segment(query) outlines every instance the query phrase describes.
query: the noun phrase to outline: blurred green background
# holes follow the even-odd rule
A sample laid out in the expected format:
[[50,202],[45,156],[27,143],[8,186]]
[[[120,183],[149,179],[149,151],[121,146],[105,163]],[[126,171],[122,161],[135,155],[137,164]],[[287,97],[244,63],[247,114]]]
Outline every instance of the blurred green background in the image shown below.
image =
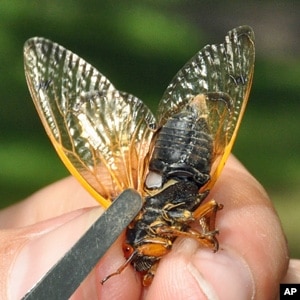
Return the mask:
[[300,258],[300,240],[299,236],[300,216],[300,141],[299,137],[300,125],[300,106],[299,102],[300,82],[300,42],[299,37],[300,19],[298,15],[300,10],[300,2],[292,1],[249,1],[245,2],[233,1],[159,1],[133,0],[129,1],[6,1],[2,0],[0,6],[0,166],[0,207],[5,207],[29,195],[42,187],[69,174],[57,156],[44,131],[31,100],[24,77],[22,48],[25,40],[33,36],[44,36],[63,45],[78,54],[96,67],[111,80],[118,89],[127,91],[141,98],[155,111],[157,103],[170,80],[186,61],[207,43],[221,42],[227,31],[239,25],[247,24],[253,27],[256,35],[256,47],[257,55],[254,81],[249,103],[234,150],[235,154],[265,187],[270,195],[277,209],[288,239],[292,256]]

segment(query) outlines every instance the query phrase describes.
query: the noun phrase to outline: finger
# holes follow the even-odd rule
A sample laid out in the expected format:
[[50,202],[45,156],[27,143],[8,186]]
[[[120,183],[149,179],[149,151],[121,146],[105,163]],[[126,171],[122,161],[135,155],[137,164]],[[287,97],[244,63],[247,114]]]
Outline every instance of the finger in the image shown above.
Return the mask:
[[77,209],[92,206],[97,206],[98,204],[95,200],[78,182],[74,177],[70,176],[48,186],[33,194],[23,201],[16,204],[1,211],[0,228],[16,228],[30,225],[47,219],[52,218]]
[[300,260],[298,259],[291,259],[289,263],[289,265],[288,270],[286,275],[282,281],[282,283],[300,283]]
[[241,165],[237,160],[231,157],[210,196],[219,202],[224,204],[224,209],[217,215],[217,226],[220,230],[219,240],[221,249],[216,253],[201,248],[194,240],[182,239],[176,240],[172,251],[162,259],[154,280],[147,295],[147,299],[162,299],[187,298],[192,295],[201,299],[249,299],[253,298],[262,299],[271,299],[276,297],[279,287],[279,283],[286,271],[288,260],[287,247],[280,223],[272,205],[265,192],[259,184]]
[[[100,208],[90,208],[86,209],[82,209],[21,229],[8,230],[0,232],[1,245],[0,250],[2,278],[1,299],[20,299],[75,243],[83,234],[104,211]],[[86,280],[81,290],[85,289],[92,293],[96,293],[96,287],[94,287],[95,280],[91,279],[96,276],[91,275]]]

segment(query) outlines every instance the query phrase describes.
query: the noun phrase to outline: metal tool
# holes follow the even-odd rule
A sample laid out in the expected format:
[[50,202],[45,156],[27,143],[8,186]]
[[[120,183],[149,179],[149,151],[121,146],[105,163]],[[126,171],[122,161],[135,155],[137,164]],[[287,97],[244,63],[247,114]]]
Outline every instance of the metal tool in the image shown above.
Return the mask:
[[137,192],[131,189],[128,189],[123,192],[88,230],[79,240],[44,276],[21,300],[27,300],[32,299],[36,300],[41,299],[46,300],[50,299],[61,300],[69,298],[109,248],[138,213],[142,206],[142,198]]

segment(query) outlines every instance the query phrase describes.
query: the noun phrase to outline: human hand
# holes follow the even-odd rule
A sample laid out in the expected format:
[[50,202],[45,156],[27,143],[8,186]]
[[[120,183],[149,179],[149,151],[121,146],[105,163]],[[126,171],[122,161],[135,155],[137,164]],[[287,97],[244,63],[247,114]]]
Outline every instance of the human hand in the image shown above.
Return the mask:
[[[292,260],[287,274],[288,262],[287,246],[278,217],[267,195],[260,185],[235,158],[230,157],[219,179],[207,199],[213,198],[218,202],[224,204],[224,209],[217,214],[217,227],[220,231],[218,238],[221,248],[216,254],[208,249],[203,249],[194,239],[178,238],[174,243],[172,251],[162,258],[152,284],[146,288],[142,287],[140,277],[131,266],[125,269],[121,274],[110,279],[102,286],[100,282],[103,278],[117,269],[124,261],[121,245],[125,235],[122,235],[100,261],[74,294],[71,299],[218,299],[276,299],[279,288],[279,282],[300,282],[300,262]],[[70,177],[45,188],[22,202],[0,212],[0,254],[1,260],[0,299],[20,299],[34,284],[81,236],[103,211],[94,200],[77,182],[74,178]]]

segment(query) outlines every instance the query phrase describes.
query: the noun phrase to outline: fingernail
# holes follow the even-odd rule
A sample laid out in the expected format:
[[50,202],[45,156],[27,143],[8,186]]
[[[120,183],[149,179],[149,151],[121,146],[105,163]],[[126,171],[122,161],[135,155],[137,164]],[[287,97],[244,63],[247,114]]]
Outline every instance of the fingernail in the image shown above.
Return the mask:
[[77,241],[96,220],[102,214],[102,209],[98,207],[94,208],[84,209],[53,219],[32,226],[32,230],[25,236],[26,242],[22,244],[20,251],[16,257],[11,269],[8,287],[8,291],[9,299],[21,299],[44,275]]
[[206,250],[202,250],[197,253],[196,258],[187,266],[190,273],[194,278],[198,284],[203,294],[210,300],[224,299],[239,300],[254,299],[255,293],[255,287],[253,277],[249,267],[244,259],[227,250],[220,250],[217,253],[213,254]]

